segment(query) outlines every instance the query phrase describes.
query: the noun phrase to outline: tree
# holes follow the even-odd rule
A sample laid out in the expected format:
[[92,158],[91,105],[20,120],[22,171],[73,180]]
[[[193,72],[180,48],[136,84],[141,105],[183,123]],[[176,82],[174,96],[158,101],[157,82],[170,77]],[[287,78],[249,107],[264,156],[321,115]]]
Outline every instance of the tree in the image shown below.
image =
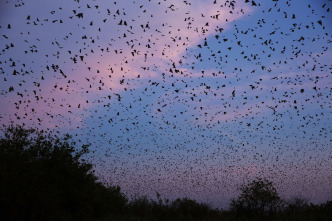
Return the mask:
[[242,185],[240,189],[242,192],[238,198],[231,201],[231,210],[236,213],[242,215],[254,216],[258,216],[270,214],[277,212],[279,208],[281,201],[276,189],[273,185],[274,184],[266,179],[259,178],[255,178],[257,179],[245,185]]
[[106,187],[97,181],[97,177],[92,173],[92,165],[83,160],[82,156],[88,152],[89,145],[84,145],[79,148],[69,135],[59,138],[49,133],[33,129],[26,129],[20,126],[5,128],[3,135],[0,138],[0,217],[5,220],[91,220],[91,218],[102,216],[107,213],[122,211],[126,204],[127,200],[117,187]]

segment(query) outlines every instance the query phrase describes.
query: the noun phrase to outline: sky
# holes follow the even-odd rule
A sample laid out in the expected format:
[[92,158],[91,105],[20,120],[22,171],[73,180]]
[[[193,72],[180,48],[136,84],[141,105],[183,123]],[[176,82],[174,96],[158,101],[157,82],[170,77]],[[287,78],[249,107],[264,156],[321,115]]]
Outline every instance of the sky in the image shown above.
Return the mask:
[[257,177],[265,177],[272,181],[283,198],[304,197],[316,203],[332,200],[331,89],[331,12],[332,2],[327,0],[252,1],[198,0],[177,1],[173,0],[124,0],[120,1],[48,0],[14,1],[0,0],[0,122],[1,128],[17,124],[52,132],[59,135],[69,133],[81,143],[91,143],[90,152],[87,159],[95,165],[95,171],[102,182],[120,186],[128,196],[144,195],[155,197],[157,192],[166,198],[187,197],[218,207],[226,208],[231,199],[239,194],[239,186]]

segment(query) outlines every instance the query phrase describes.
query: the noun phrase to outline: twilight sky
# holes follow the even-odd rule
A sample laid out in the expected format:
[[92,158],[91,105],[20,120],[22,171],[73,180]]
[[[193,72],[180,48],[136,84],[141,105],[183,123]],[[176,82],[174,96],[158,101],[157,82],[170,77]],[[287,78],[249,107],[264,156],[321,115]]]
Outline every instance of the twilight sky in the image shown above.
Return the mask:
[[61,134],[70,133],[83,143],[91,143],[91,152],[87,158],[96,166],[96,172],[104,182],[119,185],[126,194],[155,196],[156,192],[171,199],[175,197],[187,197],[219,207],[227,206],[230,199],[238,194],[237,187],[245,182],[258,176],[272,180],[283,198],[298,196],[308,198],[313,202],[332,200],[332,175],[331,64],[332,52],[330,48],[332,20],[331,15],[332,1],[324,0],[255,1],[195,0],[180,1],[172,0],[123,0],[119,1],[97,0],[29,0],[0,0],[0,123],[2,128],[12,124],[21,124]]

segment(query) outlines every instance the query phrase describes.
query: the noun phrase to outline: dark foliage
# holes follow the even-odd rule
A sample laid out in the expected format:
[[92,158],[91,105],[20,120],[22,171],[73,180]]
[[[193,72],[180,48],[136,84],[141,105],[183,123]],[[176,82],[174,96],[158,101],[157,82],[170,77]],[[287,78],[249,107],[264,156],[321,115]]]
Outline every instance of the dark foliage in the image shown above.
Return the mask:
[[237,199],[233,199],[231,203],[231,210],[235,212],[236,214],[243,215],[251,217],[255,217],[267,215],[271,215],[277,212],[281,207],[281,201],[279,196],[275,188],[271,182],[265,179],[258,178],[254,180],[246,185],[241,186],[240,190],[243,191]]
[[207,205],[188,198],[177,199],[171,202],[167,199],[162,199],[157,192],[157,200],[153,200],[146,197],[139,197],[129,201],[121,191],[119,187],[106,187],[97,181],[97,177],[92,172],[92,165],[84,161],[82,157],[88,150],[88,144],[79,148],[69,135],[60,138],[38,130],[26,129],[18,126],[6,128],[0,140],[0,220],[100,220],[104,221],[121,220],[302,220],[332,220],[332,201],[319,205],[310,204],[306,199],[296,198],[288,202],[282,201],[272,183],[265,179],[257,179],[241,187],[242,192],[238,198],[233,200],[229,211],[221,211],[211,208]]
[[192,216],[198,218],[208,217],[210,214],[211,209],[210,209],[208,205],[196,202],[197,201],[193,200],[187,198],[181,199],[179,198],[174,201],[173,202],[171,206],[173,210],[174,210],[176,214],[180,214],[184,216]]
[[150,215],[155,212],[156,206],[154,201],[150,200],[146,197],[140,197],[138,198],[132,199],[128,205],[128,212],[136,216],[143,217]]
[[133,199],[128,205],[128,213],[136,217],[147,218],[158,220],[172,220],[178,218],[200,220],[204,218],[209,218],[216,217],[217,211],[211,209],[207,204],[199,203],[194,200],[186,198],[181,199],[179,198],[171,202],[170,203],[168,199],[162,200],[159,194],[157,194],[157,201],[149,199],[146,197],[141,197]]
[[310,203],[309,204],[307,199],[299,198],[294,198],[294,199],[288,202],[286,202],[286,205],[280,216],[285,220],[296,220],[300,221],[313,220],[321,220],[328,221],[332,219],[332,201],[328,201],[325,203],[317,205]]
[[5,218],[2,220],[90,220],[95,217],[99,217],[114,212],[118,213],[124,210],[126,199],[118,187],[110,187],[108,188],[97,182],[97,178],[91,173],[92,165],[81,160],[83,154],[87,153],[88,149],[86,144],[79,149],[75,148],[75,144],[69,135],[59,138],[43,132],[31,129],[28,130],[18,126],[19,127],[9,127],[4,131],[4,135],[0,140],[0,217]]
[[286,206],[285,211],[286,212],[290,214],[299,213],[301,213],[309,209],[310,206],[308,200],[303,198],[296,197],[286,202]]

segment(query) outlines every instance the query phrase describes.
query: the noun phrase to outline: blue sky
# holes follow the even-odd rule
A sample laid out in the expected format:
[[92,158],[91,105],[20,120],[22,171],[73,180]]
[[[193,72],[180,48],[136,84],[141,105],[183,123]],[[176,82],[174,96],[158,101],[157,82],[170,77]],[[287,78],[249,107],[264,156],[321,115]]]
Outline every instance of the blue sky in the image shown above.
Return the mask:
[[139,194],[154,196],[156,191],[167,197],[190,197],[215,206],[226,206],[231,198],[236,196],[238,186],[257,176],[267,177],[275,183],[283,197],[307,196],[314,202],[331,200],[332,165],[331,156],[331,48],[331,26],[330,1],[245,1],[177,1],[106,1],[102,0],[90,1],[22,1],[12,2],[0,0],[0,81],[1,95],[0,121],[3,128],[11,124],[18,124],[75,135],[76,139],[92,144],[89,158],[96,166],[96,171],[104,182],[120,185],[125,192],[132,195]]

